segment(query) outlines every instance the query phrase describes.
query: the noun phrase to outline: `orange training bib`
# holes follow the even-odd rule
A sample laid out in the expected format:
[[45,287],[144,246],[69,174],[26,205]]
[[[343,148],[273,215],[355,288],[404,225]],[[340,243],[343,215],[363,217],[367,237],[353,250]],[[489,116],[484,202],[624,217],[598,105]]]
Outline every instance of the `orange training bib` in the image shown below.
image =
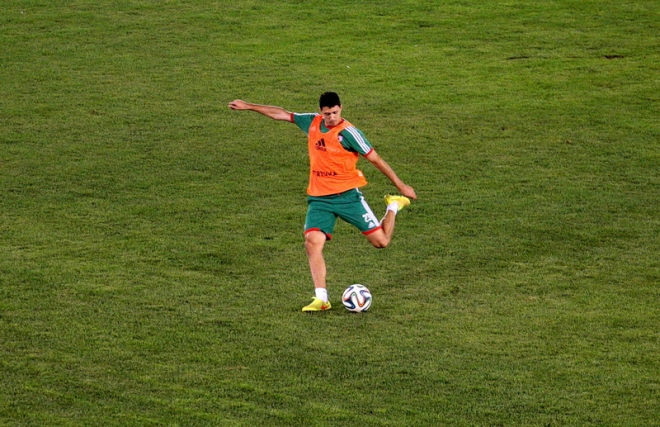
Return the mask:
[[340,132],[351,125],[348,121],[344,120],[338,125],[330,129],[325,134],[321,130],[322,115],[318,115],[313,120],[308,132],[308,147],[310,162],[310,175],[307,193],[311,196],[322,196],[340,193],[355,188],[365,186],[367,182],[362,172],[356,168],[357,162],[359,157],[358,153],[346,150],[341,144],[339,137]]

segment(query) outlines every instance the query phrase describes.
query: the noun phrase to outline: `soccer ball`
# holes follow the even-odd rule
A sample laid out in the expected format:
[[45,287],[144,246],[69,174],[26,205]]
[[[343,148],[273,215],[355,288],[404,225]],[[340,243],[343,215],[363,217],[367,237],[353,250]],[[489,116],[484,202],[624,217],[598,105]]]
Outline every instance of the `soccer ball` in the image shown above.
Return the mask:
[[352,312],[363,312],[368,310],[372,303],[372,296],[369,290],[364,286],[360,284],[353,284],[345,290],[342,296],[342,302],[346,309]]

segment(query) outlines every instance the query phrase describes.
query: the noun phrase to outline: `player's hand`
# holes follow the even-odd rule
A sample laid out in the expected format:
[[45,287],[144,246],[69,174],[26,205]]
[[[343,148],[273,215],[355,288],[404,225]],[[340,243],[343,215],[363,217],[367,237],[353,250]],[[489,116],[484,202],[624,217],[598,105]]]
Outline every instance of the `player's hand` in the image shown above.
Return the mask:
[[416,194],[414,190],[411,186],[404,184],[398,188],[400,192],[402,195],[411,199],[416,200],[417,198]]
[[244,101],[238,99],[229,103],[227,106],[233,110],[244,110],[248,109],[249,104]]

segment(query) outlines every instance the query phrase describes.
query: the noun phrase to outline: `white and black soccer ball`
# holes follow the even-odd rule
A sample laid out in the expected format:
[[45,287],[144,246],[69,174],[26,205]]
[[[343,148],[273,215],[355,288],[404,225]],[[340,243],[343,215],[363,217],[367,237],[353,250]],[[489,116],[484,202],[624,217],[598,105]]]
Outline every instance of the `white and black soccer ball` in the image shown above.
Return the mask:
[[372,303],[372,295],[368,288],[360,284],[353,284],[345,290],[342,296],[342,303],[348,311],[355,312],[363,312],[368,310]]

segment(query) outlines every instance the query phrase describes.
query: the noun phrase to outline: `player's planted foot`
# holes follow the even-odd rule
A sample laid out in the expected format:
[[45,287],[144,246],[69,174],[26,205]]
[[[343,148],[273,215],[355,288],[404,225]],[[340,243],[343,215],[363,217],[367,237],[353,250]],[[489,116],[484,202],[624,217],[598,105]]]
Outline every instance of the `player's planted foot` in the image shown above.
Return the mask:
[[325,302],[318,298],[314,297],[312,303],[302,308],[303,313],[304,312],[323,311],[331,309],[331,305],[330,302]]
[[410,199],[404,196],[392,195],[387,195],[384,197],[385,201],[385,202],[388,206],[392,203],[396,203],[398,206],[398,210],[400,210],[409,205],[411,204]]

